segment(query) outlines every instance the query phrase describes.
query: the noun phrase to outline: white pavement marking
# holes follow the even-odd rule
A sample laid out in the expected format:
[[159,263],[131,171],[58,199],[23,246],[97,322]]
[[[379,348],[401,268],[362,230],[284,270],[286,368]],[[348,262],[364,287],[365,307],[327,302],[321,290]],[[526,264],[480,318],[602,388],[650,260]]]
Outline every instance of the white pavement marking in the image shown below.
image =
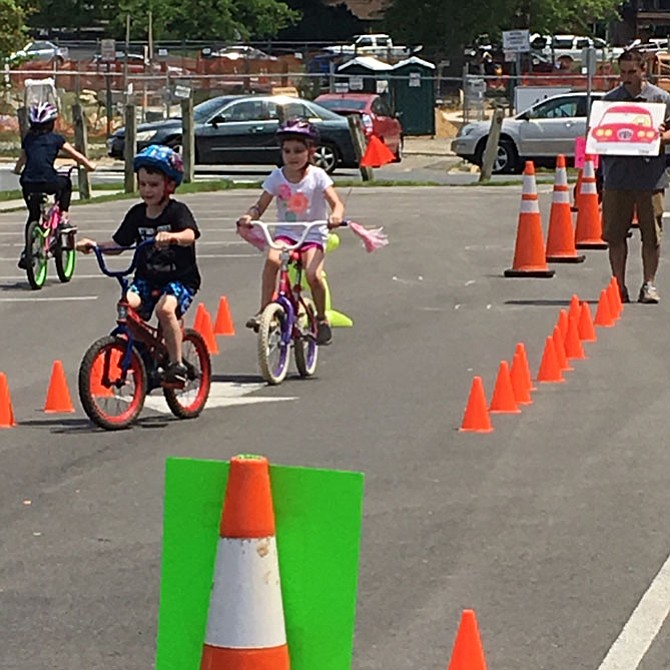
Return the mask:
[[[279,398],[261,397],[244,397],[261,389],[267,388],[267,384],[259,383],[212,382],[209,397],[206,405],[206,409],[235,406],[250,404],[296,400],[298,397],[283,397]],[[170,410],[162,396],[148,396],[145,401],[145,407],[164,414],[172,414]]]
[[605,657],[598,670],[636,670],[664,623],[670,610],[670,556],[669,556],[655,577]]
[[99,296],[72,296],[68,297],[62,296],[60,297],[32,297],[0,298],[0,302],[43,302],[66,301],[84,301],[97,300]]

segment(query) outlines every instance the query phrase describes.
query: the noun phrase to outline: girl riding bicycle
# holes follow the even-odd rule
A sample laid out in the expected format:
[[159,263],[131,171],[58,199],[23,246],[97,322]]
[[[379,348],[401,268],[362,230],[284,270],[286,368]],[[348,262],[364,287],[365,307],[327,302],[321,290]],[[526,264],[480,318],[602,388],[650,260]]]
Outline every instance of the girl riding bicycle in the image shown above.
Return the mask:
[[[58,112],[55,106],[47,102],[29,107],[28,116],[30,129],[22,141],[22,149],[13,171],[20,176],[20,183],[29,213],[27,225],[32,221],[39,220],[40,215],[39,202],[29,196],[35,193],[54,194],[61,210],[61,217],[63,232],[69,227],[69,209],[72,191],[72,186],[69,176],[59,175],[53,164],[61,151],[89,171],[93,171],[97,168],[88,158],[79,152],[58,133],[53,132]],[[24,268],[25,262],[23,253],[18,266]]]
[[[279,126],[276,135],[281,147],[283,167],[274,169],[263,183],[263,191],[259,198],[237,222],[241,226],[251,226],[253,220],[260,219],[275,197],[277,201],[277,220],[281,222],[304,222],[328,220],[328,224],[311,230],[301,250],[303,264],[317,312],[318,328],[318,345],[329,344],[332,338],[331,328],[325,316],[326,304],[326,293],[323,277],[325,248],[329,229],[339,226],[343,219],[344,207],[334,188],[332,179],[324,170],[311,163],[319,138],[318,130],[304,119],[293,119]],[[258,331],[260,315],[265,307],[271,302],[280,265],[280,250],[269,248],[262,276],[261,303],[259,312],[245,323],[248,327]],[[294,244],[297,240],[295,228],[276,226],[275,241]],[[327,217],[328,207],[331,213]]]

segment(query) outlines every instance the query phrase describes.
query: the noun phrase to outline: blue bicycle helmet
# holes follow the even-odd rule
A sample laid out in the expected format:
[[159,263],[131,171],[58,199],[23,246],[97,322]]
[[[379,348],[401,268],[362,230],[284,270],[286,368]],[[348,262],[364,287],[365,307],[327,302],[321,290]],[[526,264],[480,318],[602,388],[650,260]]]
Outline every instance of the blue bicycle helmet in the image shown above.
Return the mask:
[[280,125],[276,132],[276,139],[280,142],[286,139],[298,139],[305,140],[314,144],[318,143],[320,136],[318,129],[312,124],[304,118],[293,118]]
[[169,147],[161,145],[150,145],[139,152],[135,157],[133,163],[133,168],[136,173],[143,167],[148,168],[162,172],[178,186],[180,185],[183,179],[183,161],[179,154]]

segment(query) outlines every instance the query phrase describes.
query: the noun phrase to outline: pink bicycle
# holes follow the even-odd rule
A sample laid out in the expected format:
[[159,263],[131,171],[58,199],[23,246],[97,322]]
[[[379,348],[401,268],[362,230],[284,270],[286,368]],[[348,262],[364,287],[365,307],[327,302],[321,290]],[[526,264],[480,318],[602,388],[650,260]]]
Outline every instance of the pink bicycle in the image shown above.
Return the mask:
[[[43,193],[33,193],[28,196],[30,212],[35,210],[34,203],[38,202],[40,213],[40,220],[28,221],[25,232],[25,246],[24,253],[26,274],[31,288],[37,291],[44,286],[47,276],[47,262],[49,258],[53,258],[59,280],[64,283],[69,282],[74,274],[76,253],[75,248],[75,240],[76,228],[70,226],[65,230],[59,229],[62,220],[60,208],[56,200],[50,203],[47,195]],[[68,178],[76,166],[72,166],[67,171]]]

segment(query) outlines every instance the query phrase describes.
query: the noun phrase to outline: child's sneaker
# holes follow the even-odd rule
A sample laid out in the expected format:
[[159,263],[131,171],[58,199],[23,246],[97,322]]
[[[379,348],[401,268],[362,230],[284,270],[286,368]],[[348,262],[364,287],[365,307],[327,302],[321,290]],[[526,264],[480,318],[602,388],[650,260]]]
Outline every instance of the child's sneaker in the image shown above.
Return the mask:
[[318,321],[317,328],[317,344],[322,346],[329,345],[332,341],[332,331],[330,326],[327,320],[323,319]]
[[28,264],[26,255],[25,250],[21,252],[20,258],[17,264],[19,268],[24,270],[28,268]]
[[188,373],[188,368],[182,363],[171,363],[165,372],[163,378],[164,381],[170,383],[184,383],[187,381]]
[[255,332],[258,332],[260,327],[261,314],[260,312],[248,319],[245,325],[246,327],[251,329]]
[[648,282],[642,285],[639,295],[638,302],[642,303],[651,304],[656,304],[660,302],[660,296],[655,286]]

